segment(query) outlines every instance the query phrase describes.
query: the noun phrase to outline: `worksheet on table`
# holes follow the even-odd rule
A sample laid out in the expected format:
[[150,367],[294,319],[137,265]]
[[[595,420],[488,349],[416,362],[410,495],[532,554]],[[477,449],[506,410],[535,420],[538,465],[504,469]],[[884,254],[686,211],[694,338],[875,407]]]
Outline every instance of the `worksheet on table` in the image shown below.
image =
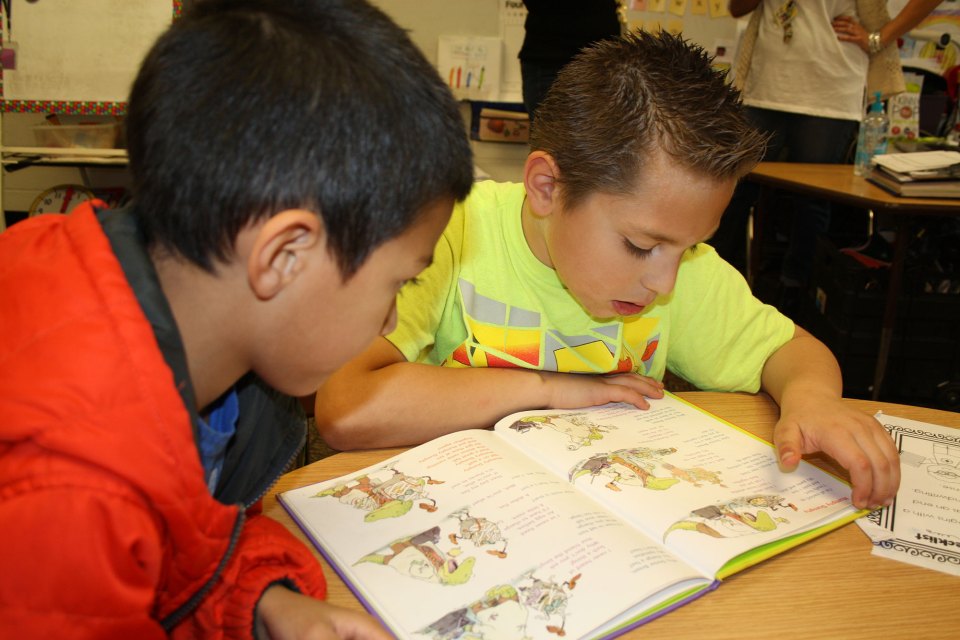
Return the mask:
[[876,417],[891,434],[901,455],[901,485],[893,504],[856,521],[873,542],[873,554],[960,576],[960,430],[878,413]]

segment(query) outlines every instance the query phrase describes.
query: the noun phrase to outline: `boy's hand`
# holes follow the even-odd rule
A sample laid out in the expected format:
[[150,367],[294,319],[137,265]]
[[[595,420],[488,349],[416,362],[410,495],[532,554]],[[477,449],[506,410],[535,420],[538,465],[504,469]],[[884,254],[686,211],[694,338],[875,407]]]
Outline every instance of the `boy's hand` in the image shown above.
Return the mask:
[[280,585],[273,585],[264,592],[258,605],[259,625],[258,631],[266,630],[272,640],[391,640],[392,636],[370,616],[332,605],[298,593]]
[[629,403],[641,409],[649,409],[647,398],[663,398],[663,383],[650,377],[632,373],[605,375],[586,375],[569,373],[539,372],[544,383],[548,388],[548,408],[557,409],[572,409],[615,402]]
[[821,451],[832,457],[849,472],[853,486],[852,501],[857,508],[874,508],[891,504],[900,484],[900,460],[892,439],[875,418],[848,407],[835,397],[809,398],[801,410],[783,411],[774,431],[774,442],[782,471],[791,471],[796,468],[803,454]]

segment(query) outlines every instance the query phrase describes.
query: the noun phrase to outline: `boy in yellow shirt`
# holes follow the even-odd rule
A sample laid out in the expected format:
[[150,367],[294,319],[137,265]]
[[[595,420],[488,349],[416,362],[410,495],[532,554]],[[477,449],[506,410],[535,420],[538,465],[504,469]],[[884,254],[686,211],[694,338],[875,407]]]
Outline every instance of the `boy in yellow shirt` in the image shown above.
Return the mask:
[[772,307],[757,301],[740,275],[707,245],[738,182],[761,158],[765,140],[745,119],[737,91],[712,69],[706,52],[673,36],[638,33],[590,47],[563,70],[539,110],[521,184],[480,183],[457,208],[434,253],[432,266],[400,293],[398,328],[331,377],[317,392],[317,424],[326,442],[337,449],[415,444],[454,430],[487,426],[512,411],[540,408],[572,408],[621,401],[647,409],[647,398],[662,396],[662,376],[668,368],[702,389],[769,393],[782,407],[774,434],[782,469],[794,469],[803,454],[824,450],[851,472],[854,505],[863,507],[889,503],[899,485],[899,463],[890,438],[875,419],[844,406],[838,363],[825,346]]

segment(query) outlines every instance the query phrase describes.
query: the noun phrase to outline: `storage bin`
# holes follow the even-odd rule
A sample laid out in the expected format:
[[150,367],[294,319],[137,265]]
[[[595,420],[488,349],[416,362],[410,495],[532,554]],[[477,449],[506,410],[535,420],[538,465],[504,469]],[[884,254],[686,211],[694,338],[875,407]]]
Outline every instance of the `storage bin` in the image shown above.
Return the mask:
[[71,148],[114,148],[117,142],[119,127],[117,122],[98,124],[40,124],[33,127],[36,145],[40,147]]

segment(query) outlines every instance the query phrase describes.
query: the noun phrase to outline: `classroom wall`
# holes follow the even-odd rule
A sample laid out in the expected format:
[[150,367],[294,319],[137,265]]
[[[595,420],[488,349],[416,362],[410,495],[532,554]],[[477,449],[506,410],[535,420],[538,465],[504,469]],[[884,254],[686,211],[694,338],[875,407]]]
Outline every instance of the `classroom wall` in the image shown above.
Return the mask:
[[[371,0],[408,31],[412,39],[430,61],[436,63],[438,38],[442,35],[467,35],[503,37],[506,42],[503,60],[505,81],[519,76],[519,64],[514,55],[522,38],[522,25],[506,24],[503,17],[511,7],[523,6],[520,0]],[[626,0],[628,8],[626,16],[630,26],[654,29],[658,27],[681,31],[687,38],[716,54],[717,47],[726,45],[731,56],[739,29],[745,22],[724,15],[727,0]],[[3,202],[6,210],[25,211],[43,188],[54,184],[82,182],[81,172],[77,169],[35,168],[4,175]],[[478,166],[487,170],[496,180],[518,179],[526,149],[519,144],[474,143]],[[33,144],[31,125],[41,118],[41,114],[3,114],[3,144],[8,146]],[[124,175],[116,170],[91,170],[88,175],[95,186],[112,186],[125,180]],[[895,14],[906,0],[890,0],[891,11]],[[506,97],[519,102],[519,95],[510,95]],[[958,2],[944,2],[950,7]]]
[[[433,64],[437,59],[437,45],[440,35],[455,35],[506,36],[513,48],[504,55],[503,64],[511,68],[502,77],[519,78],[519,64],[515,56],[522,38],[522,25],[512,25],[505,34],[501,11],[510,5],[521,6],[520,0],[370,0],[408,31],[413,41]],[[83,183],[83,176],[80,169],[40,167],[3,175],[3,207],[9,211],[26,211],[39,193],[48,186],[64,183]],[[477,165],[499,180],[519,180],[526,152],[525,144],[473,143]],[[708,16],[692,15],[692,3],[681,21],[687,37],[711,49],[717,39],[730,38],[736,31],[736,21],[730,18],[715,19]],[[3,114],[3,144],[9,146],[31,146],[33,141],[32,125],[42,121],[42,114]],[[87,169],[87,177],[94,186],[110,187],[127,184],[129,180],[124,171],[116,169]],[[635,26],[649,25],[661,19],[665,28],[668,21],[681,19],[665,11],[631,11],[626,14]],[[519,93],[504,98],[519,101]]]
[[439,35],[488,35],[497,36],[499,32],[499,8],[502,0],[370,0],[373,4],[379,7],[400,25],[409,31],[411,39],[417,44],[431,62],[436,62],[437,44]]
[[[63,184],[85,184],[84,174],[91,185],[97,188],[128,187],[130,180],[126,167],[89,167],[84,169],[64,167],[30,167],[13,172],[4,170],[3,178],[3,209],[8,212],[25,212],[29,210],[34,200],[48,187]],[[33,125],[44,122],[44,114],[32,113],[11,113],[3,115],[2,125],[4,146],[35,146]]]
[[[411,37],[431,61],[435,61],[437,37],[444,34],[461,35],[499,35],[501,5],[520,2],[516,0],[371,0],[402,26],[411,30]],[[670,2],[662,2],[665,9],[661,11],[640,11],[628,9],[626,18],[636,26],[650,25],[659,22],[665,29],[670,21],[678,21],[686,37],[710,50],[717,39],[735,38],[737,21],[728,16],[715,18],[710,15],[708,0],[691,0],[679,3],[684,5],[683,15],[679,16],[666,10]],[[707,13],[699,15],[693,13],[697,4],[706,5]],[[656,5],[656,1],[648,0],[642,4],[649,7]],[[635,1],[627,0],[628,7],[639,5]],[[725,8],[726,0],[719,0]]]
[[[512,9],[518,8],[522,11],[522,0],[370,0],[401,25],[410,30],[411,37],[431,62],[436,62],[438,38],[442,35],[499,36],[504,39],[503,76],[508,79],[519,75],[519,63],[515,56],[523,37],[522,22],[518,24],[510,20]],[[627,8],[626,16],[629,28],[644,28],[648,30],[666,29],[682,32],[686,38],[714,53],[718,43],[732,45],[737,35],[738,21],[730,17],[726,10],[726,0],[625,0]],[[519,98],[508,94],[507,99]],[[642,6],[646,10],[635,10]]]
[[[503,90],[498,99],[520,103],[519,62],[516,58],[523,35],[522,22],[513,19],[518,7],[522,10],[522,0],[371,0],[399,24],[409,30],[411,38],[431,62],[436,63],[439,37],[444,35],[501,37],[504,41],[501,74]],[[727,15],[723,17],[712,17],[706,0],[683,2],[682,16],[667,11],[669,3],[663,1],[664,11],[644,11],[628,10],[626,16],[632,28],[641,27],[651,29],[680,27],[686,37],[713,52],[718,44],[727,44],[731,50],[737,31],[737,21]],[[472,145],[477,165],[497,180],[521,180],[523,163],[527,154],[527,146],[522,144],[482,143],[473,141]],[[705,14],[694,15],[696,4],[702,5]],[[725,7],[727,0],[711,0]],[[649,8],[657,3],[648,1],[644,4]],[[639,6],[636,2],[628,1],[628,5]]]
[[[83,102],[90,105],[89,112],[103,112],[109,103],[125,101],[140,60],[158,34],[164,30],[174,12],[175,0],[85,0],[78,2],[67,0],[4,0],[2,25],[4,47],[16,50],[16,68],[3,73],[3,96],[6,100]],[[97,186],[123,186],[127,174],[123,170],[95,168],[86,169],[43,167],[35,167],[13,172],[4,172],[3,207],[9,211],[25,211],[45,188],[59,184],[84,182],[84,174]],[[4,146],[36,146],[33,125],[43,122],[43,113],[3,113],[2,140]],[[84,120],[103,121],[102,117],[84,116]],[[11,107],[15,111],[26,108],[22,104]]]

